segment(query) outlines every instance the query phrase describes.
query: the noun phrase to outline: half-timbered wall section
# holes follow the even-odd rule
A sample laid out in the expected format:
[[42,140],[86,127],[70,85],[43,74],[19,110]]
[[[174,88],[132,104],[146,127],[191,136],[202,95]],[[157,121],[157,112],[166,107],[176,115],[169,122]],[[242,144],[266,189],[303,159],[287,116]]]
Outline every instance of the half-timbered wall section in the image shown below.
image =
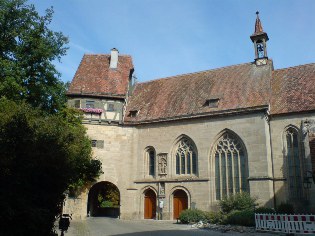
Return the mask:
[[77,97],[79,98],[70,98],[68,101],[68,105],[71,107],[76,108],[80,110],[84,113],[84,123],[104,124],[108,124],[113,122],[121,124],[123,116],[124,100],[118,100],[102,98],[83,98]]

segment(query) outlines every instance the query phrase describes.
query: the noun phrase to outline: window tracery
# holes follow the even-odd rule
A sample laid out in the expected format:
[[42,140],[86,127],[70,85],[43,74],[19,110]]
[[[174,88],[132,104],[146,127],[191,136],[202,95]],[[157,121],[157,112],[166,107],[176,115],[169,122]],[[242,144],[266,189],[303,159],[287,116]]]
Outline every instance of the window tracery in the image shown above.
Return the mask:
[[302,180],[302,160],[300,156],[298,133],[299,132],[295,129],[291,127],[285,131],[286,143],[286,158],[288,171],[287,174],[288,185],[289,191],[289,195],[291,199],[302,199],[303,197]]
[[247,167],[247,159],[245,149],[238,138],[231,134],[225,132],[217,142],[214,153],[215,165],[215,175],[216,195],[216,199],[219,200],[226,196],[228,196],[240,192],[248,191],[248,185],[247,180],[248,176]]
[[196,149],[192,141],[187,138],[184,138],[179,141],[178,146],[176,152],[176,174],[179,175],[186,175],[197,174],[197,154]]

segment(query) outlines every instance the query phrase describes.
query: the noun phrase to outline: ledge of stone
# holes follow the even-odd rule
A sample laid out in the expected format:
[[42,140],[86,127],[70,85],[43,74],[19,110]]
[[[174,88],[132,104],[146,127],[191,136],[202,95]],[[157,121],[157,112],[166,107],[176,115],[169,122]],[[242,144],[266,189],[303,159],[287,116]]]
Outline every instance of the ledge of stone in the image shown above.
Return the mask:
[[168,182],[205,182],[209,181],[209,178],[205,178],[189,177],[180,177],[182,178],[177,178],[159,179],[145,179],[135,180],[134,183],[151,183]]

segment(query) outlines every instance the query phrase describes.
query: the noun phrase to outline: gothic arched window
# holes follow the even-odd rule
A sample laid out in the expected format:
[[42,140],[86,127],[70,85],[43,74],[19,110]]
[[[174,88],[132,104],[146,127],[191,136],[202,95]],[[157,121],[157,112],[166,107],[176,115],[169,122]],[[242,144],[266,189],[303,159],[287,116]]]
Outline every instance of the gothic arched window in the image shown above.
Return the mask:
[[216,200],[219,200],[226,196],[228,196],[240,192],[248,191],[248,184],[247,180],[248,176],[246,151],[244,146],[240,140],[234,135],[229,133],[225,133],[217,140],[214,152],[215,172]]
[[146,149],[145,157],[146,156],[145,160],[146,164],[146,171],[147,175],[151,176],[155,176],[155,171],[156,167],[155,161],[156,163],[156,158],[155,151],[153,147],[150,147]]
[[287,176],[289,192],[290,199],[302,199],[303,195],[302,182],[302,160],[300,156],[299,141],[298,136],[299,138],[298,132],[297,130],[291,127],[285,131],[286,144],[286,159],[288,171],[287,172]]
[[197,154],[195,146],[191,140],[187,138],[182,138],[178,143],[175,155],[176,159],[176,174],[179,175],[184,175],[197,174]]

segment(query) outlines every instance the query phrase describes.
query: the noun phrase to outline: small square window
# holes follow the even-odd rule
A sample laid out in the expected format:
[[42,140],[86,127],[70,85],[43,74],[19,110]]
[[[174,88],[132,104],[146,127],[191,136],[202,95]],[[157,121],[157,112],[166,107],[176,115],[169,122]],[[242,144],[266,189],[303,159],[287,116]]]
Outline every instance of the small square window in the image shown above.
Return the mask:
[[97,145],[97,140],[92,140],[91,143],[92,147],[96,147]]
[[96,102],[92,101],[86,101],[86,108],[95,108],[94,103]]
[[104,140],[91,140],[91,146],[94,147],[101,149],[105,148],[104,147]]
[[115,111],[115,107],[114,104],[108,104],[107,107],[107,111]]

